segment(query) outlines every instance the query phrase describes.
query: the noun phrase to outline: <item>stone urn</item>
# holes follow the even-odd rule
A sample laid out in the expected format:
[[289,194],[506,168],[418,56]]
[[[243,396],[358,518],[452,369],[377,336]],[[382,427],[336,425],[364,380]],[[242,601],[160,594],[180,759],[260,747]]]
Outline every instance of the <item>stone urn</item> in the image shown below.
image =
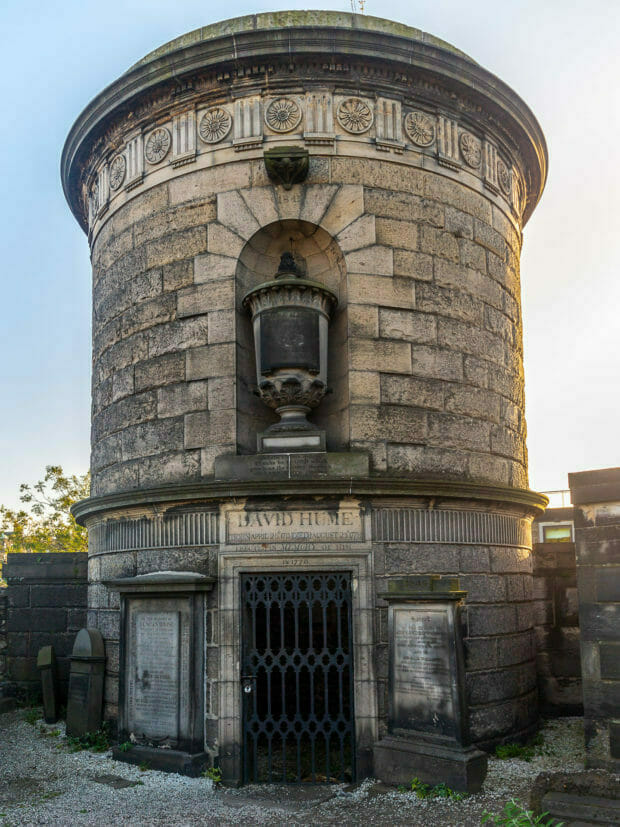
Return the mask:
[[279,415],[280,420],[258,436],[258,450],[267,453],[295,451],[325,451],[325,434],[307,420],[308,413],[319,405],[327,390],[328,324],[337,303],[337,296],[324,285],[306,278],[295,261],[293,253],[285,252],[273,280],[261,284],[247,293],[243,300],[243,305],[252,317],[256,358],[257,392],[263,402]]

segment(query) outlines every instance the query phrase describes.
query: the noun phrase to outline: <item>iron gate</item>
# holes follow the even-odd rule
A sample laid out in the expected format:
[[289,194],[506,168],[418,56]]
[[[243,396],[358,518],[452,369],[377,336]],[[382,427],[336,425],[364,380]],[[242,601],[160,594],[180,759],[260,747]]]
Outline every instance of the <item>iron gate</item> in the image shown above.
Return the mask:
[[355,776],[351,607],[351,573],[313,573],[242,574],[242,695],[243,717],[243,782],[354,780]]

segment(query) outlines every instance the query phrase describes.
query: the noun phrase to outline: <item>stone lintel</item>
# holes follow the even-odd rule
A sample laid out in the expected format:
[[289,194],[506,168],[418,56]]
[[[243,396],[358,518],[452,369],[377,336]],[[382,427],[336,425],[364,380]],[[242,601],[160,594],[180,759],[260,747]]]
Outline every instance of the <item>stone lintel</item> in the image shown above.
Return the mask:
[[104,585],[110,589],[121,593],[130,594],[181,593],[211,591],[215,582],[215,578],[193,572],[177,572],[165,571],[139,575],[134,577],[103,581]]
[[452,577],[444,577],[437,575],[423,575],[388,580],[388,591],[378,594],[381,598],[387,601],[399,601],[458,600],[464,599],[467,592],[459,589],[459,579]]

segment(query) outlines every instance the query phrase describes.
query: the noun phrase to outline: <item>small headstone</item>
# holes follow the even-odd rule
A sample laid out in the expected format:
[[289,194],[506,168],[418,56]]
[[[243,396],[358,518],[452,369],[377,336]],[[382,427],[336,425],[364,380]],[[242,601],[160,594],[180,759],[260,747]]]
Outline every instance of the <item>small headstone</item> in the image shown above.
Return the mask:
[[436,784],[443,782],[454,789],[475,792],[479,790],[486,774],[487,760],[483,753],[468,745],[462,644],[459,631],[459,605],[466,594],[459,590],[458,579],[432,576],[411,577],[389,582],[387,593],[380,595],[389,603],[388,618],[390,651],[389,666],[389,734],[374,746],[374,767],[377,778],[394,783],[408,783],[414,776],[426,783]]
[[46,723],[50,724],[54,723],[58,720],[57,707],[56,661],[55,653],[53,646],[49,645],[41,648],[38,653],[37,660],[37,666],[40,671],[41,676],[43,703],[44,719]]
[[67,735],[75,737],[81,736],[88,732],[97,732],[101,726],[105,660],[104,643],[100,632],[95,629],[82,629],[77,635],[71,658],[67,712]]

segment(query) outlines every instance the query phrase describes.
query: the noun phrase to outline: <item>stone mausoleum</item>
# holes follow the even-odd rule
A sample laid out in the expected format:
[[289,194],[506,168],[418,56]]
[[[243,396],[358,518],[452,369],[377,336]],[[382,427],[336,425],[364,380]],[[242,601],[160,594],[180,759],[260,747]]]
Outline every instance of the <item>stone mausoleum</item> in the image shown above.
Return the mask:
[[464,53],[429,34],[386,20],[337,12],[302,11],[252,15],[197,29],[150,53],[99,94],[77,119],[64,148],[61,174],[68,203],[89,239],[93,269],[92,497],[75,507],[76,518],[89,528],[89,625],[102,631],[106,654],[104,714],[151,764],[194,773],[214,762],[227,781],[356,779],[373,773],[391,781],[418,775],[474,790],[484,775],[484,748],[528,734],[537,722],[537,702],[532,607],[531,521],[547,501],[527,488],[519,266],[523,230],[541,195],[548,167],[545,140],[532,112],[510,88]]

